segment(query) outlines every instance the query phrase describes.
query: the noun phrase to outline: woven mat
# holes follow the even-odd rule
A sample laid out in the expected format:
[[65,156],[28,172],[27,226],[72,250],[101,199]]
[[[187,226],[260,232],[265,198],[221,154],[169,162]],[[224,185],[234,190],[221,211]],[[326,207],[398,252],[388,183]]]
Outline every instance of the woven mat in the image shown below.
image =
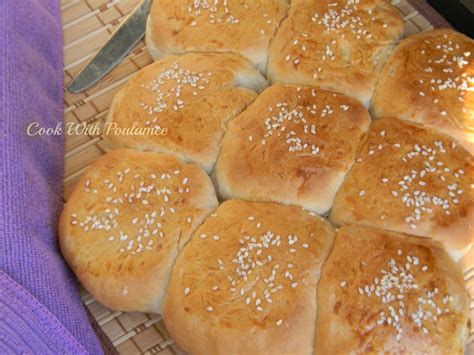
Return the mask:
[[[65,84],[70,81],[117,27],[122,19],[138,4],[140,0],[61,0],[65,41],[64,52],[64,76]],[[152,354],[180,354],[184,353],[173,342],[168,333],[160,316],[152,314],[112,312],[93,299],[86,291],[82,291],[82,299],[97,323],[110,339],[113,345],[120,353],[129,354],[147,353]],[[78,123],[85,122],[91,124],[105,119],[111,101],[116,93],[136,71],[152,62],[143,40],[124,61],[96,85],[84,93],[74,94],[65,91],[64,105],[65,121]],[[78,179],[87,167],[98,157],[104,153],[100,146],[101,138],[97,136],[83,135],[66,136],[65,175],[64,183],[65,189],[64,197],[66,201]],[[435,28],[423,15],[405,0],[392,1],[401,11],[405,20],[405,34],[409,35]],[[474,251],[470,251],[469,257],[465,258],[463,267],[468,288],[471,295],[470,308],[474,325]],[[470,353],[474,354],[474,333],[470,333]],[[436,26],[444,25],[437,21]],[[468,259],[471,265],[467,267]]]

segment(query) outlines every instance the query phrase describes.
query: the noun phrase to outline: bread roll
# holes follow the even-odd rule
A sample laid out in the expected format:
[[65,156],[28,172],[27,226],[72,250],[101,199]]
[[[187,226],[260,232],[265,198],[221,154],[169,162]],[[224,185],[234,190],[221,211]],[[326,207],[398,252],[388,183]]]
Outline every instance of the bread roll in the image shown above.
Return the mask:
[[469,331],[469,313],[467,292],[464,287],[462,272],[439,244],[430,240],[355,226],[344,226],[338,231],[333,250],[323,268],[317,296],[318,307],[315,349],[315,354],[361,354],[365,353],[380,354],[384,353],[399,354],[463,354]]
[[328,222],[297,207],[286,207],[279,204],[247,202],[233,200],[225,202],[198,229],[177,259],[173,269],[169,287],[164,300],[164,321],[169,332],[178,345],[190,354],[312,354],[316,317],[316,285],[319,279],[320,269],[330,250],[334,236],[334,231]]
[[392,46],[403,34],[403,20],[397,9],[386,0],[321,0],[317,1],[301,0],[292,4],[288,18],[283,21],[271,44],[267,75],[272,82],[316,85],[326,89],[343,93],[359,100],[368,106],[381,67]]
[[241,1],[198,0],[194,1],[172,0],[154,0],[147,23],[146,41],[151,55],[155,60],[162,58],[170,54],[181,54],[187,52],[233,52],[241,54],[254,64],[260,71],[265,72],[267,63],[269,43],[275,32],[280,22],[287,15],[288,0],[263,0]]
[[[239,55],[229,53],[223,54],[208,53],[204,54],[192,53],[180,57],[171,56],[150,65],[139,71],[115,97],[110,110],[104,132],[105,145],[110,149],[121,147],[172,154],[185,161],[199,164],[208,172],[213,168],[219,149],[219,143],[224,133],[227,121],[243,110],[257,96],[256,91],[266,86],[266,80],[251,64]],[[114,127],[121,129],[136,127],[147,129],[156,128],[167,129],[167,135],[158,134],[126,135]]]
[[375,117],[396,117],[422,124],[449,134],[474,155],[474,41],[466,36],[449,29],[440,29],[433,31],[420,33],[403,40],[383,68],[375,90],[372,104]]
[[381,228],[423,237],[430,237],[444,244],[449,254],[457,260],[472,246],[473,240],[472,224],[474,204],[472,182],[474,171],[474,159],[466,150],[446,136],[433,130],[396,119],[381,119],[373,122],[367,138],[360,148],[356,162],[336,196],[330,216],[331,221],[337,225],[352,223]]
[[212,184],[204,171],[197,166],[181,163],[174,157],[152,153],[146,153],[129,150],[117,150],[101,157],[89,167],[78,183],[63,210],[59,224],[59,242],[64,257],[85,288],[100,302],[112,310],[150,312],[161,313],[162,298],[168,282],[170,271],[176,257],[194,230],[218,206]]
[[232,121],[222,143],[222,149],[215,167],[214,175],[220,196],[224,198],[236,198],[248,200],[273,201],[288,204],[300,205],[309,210],[322,214],[328,211],[332,205],[334,197],[355,159],[358,144],[370,125],[370,117],[364,106],[357,101],[342,95],[310,87],[275,85],[264,91],[249,108]]

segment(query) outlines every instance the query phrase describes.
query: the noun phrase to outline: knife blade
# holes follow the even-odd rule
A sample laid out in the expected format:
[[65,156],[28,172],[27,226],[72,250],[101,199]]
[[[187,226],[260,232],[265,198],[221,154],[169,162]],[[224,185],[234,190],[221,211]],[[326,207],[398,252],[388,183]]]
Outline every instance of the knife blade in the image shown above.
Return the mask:
[[126,55],[132,50],[145,34],[146,28],[146,22],[153,0],[143,0],[123,22],[111,36],[109,40],[101,47],[97,53],[71,82],[68,86],[69,91],[75,93],[81,92],[88,88],[97,82],[118,64],[119,64]]

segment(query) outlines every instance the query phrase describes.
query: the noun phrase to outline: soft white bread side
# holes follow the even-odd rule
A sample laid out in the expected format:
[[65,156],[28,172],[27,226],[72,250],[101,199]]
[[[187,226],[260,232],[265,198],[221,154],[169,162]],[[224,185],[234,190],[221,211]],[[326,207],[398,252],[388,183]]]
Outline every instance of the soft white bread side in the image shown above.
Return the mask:
[[[104,141],[106,149],[126,148],[172,154],[187,162],[197,163],[210,173],[220,148],[220,141],[225,131],[227,122],[254,100],[259,90],[266,86],[266,79],[246,60],[237,54],[191,53],[181,56],[171,56],[143,68],[116,94],[108,115],[104,132]],[[166,135],[150,133],[131,135],[123,134],[119,129],[124,131],[133,127],[144,130],[167,129]]]
[[220,197],[225,199],[234,198],[258,201],[270,201],[293,205],[300,205],[307,209],[320,214],[326,213],[331,207],[337,191],[355,160],[357,148],[370,123],[370,117],[366,108],[359,102],[346,96],[308,86],[275,85],[268,88],[241,114],[230,123],[228,131],[222,140],[222,147],[213,174]]
[[315,85],[328,90],[340,92],[357,99],[368,107],[379,72],[393,45],[403,35],[403,20],[396,7],[392,6],[388,0],[301,0],[292,3],[288,18],[284,20],[271,43],[267,75],[272,83],[286,83]]
[[440,244],[430,240],[356,226],[344,226],[338,231],[333,249],[322,270],[321,280],[318,285],[318,310],[315,347],[315,354],[381,354],[385,353],[398,354],[445,354],[462,355],[469,332],[469,304],[461,270],[450,258]]
[[449,254],[456,260],[460,259],[473,244],[474,194],[472,179],[474,175],[474,159],[467,151],[447,136],[434,130],[397,119],[388,118],[374,121],[367,137],[359,149],[356,162],[336,196],[333,208],[330,215],[330,220],[337,225],[353,223],[405,233],[423,237],[430,237],[444,244]]
[[112,310],[161,313],[162,301],[174,261],[194,230],[214,209],[218,203],[210,179],[202,169],[194,165],[184,164],[171,156],[127,150],[116,150],[99,158],[89,167],[76,186],[61,214],[59,225],[59,240],[62,254],[84,287],[100,302]]
[[238,53],[245,57],[263,73],[266,69],[269,43],[280,23],[287,13],[288,0],[255,0],[243,3],[238,1],[196,1],[192,2],[180,0],[154,0],[147,24],[146,40],[151,56],[156,60],[171,54],[182,54],[188,52],[233,52]]
[[375,117],[396,117],[418,123],[443,132],[451,136],[466,148],[472,155],[474,152],[474,40],[458,32],[448,29],[440,29],[433,31],[420,33],[409,37],[402,41],[384,67],[377,84],[372,102],[372,110]]
[[169,332],[178,345],[191,354],[312,354],[316,317],[316,289],[322,264],[330,253],[335,231],[327,221],[298,207],[289,207],[271,203],[233,201],[225,201],[198,229],[177,259],[173,269],[169,287],[164,300],[164,321]]

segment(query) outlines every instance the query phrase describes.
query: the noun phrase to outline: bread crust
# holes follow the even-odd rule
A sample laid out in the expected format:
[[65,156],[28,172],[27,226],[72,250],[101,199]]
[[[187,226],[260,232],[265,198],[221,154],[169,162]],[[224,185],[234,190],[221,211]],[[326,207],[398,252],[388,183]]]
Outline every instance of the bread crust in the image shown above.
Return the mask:
[[318,310],[315,347],[315,354],[378,354],[382,353],[401,354],[463,354],[469,331],[469,316],[468,297],[464,285],[462,272],[446,253],[441,245],[431,240],[357,226],[345,225],[338,231],[333,250],[323,268],[318,290]]
[[398,119],[385,118],[373,122],[367,137],[359,149],[356,162],[336,196],[329,219],[337,225],[355,223],[425,237],[430,237],[444,244],[449,254],[458,261],[469,249],[473,242],[472,224],[474,213],[474,197],[471,185],[474,174],[474,158],[462,147],[447,136],[430,129]]
[[386,0],[374,0],[348,1],[326,0],[312,1],[305,0],[292,3],[289,15],[282,23],[271,44],[267,74],[272,83],[286,83],[315,85],[328,90],[340,92],[357,99],[368,107],[379,72],[392,47],[403,34],[403,20],[397,9]]
[[[220,148],[219,143],[225,131],[227,122],[241,111],[256,98],[257,92],[267,84],[265,78],[242,57],[235,54],[191,53],[180,57],[171,56],[147,66],[134,75],[128,83],[116,94],[108,114],[103,136],[106,149],[127,148],[175,155],[183,161],[200,164],[208,173],[212,170]],[[166,135],[158,134],[126,135],[115,129],[107,129],[113,125],[123,130],[135,126],[144,129],[160,128],[167,129]]]
[[62,212],[59,223],[59,242],[63,256],[82,284],[94,298],[112,310],[161,313],[161,305],[173,262],[193,231],[218,205],[214,190],[209,178],[203,170],[196,166],[182,163],[172,156],[124,150],[116,150],[101,157],[89,167],[77,184]]
[[178,345],[190,354],[312,354],[314,329],[316,319],[316,288],[322,264],[329,254],[334,236],[334,230],[328,222],[315,214],[310,214],[300,208],[268,203],[231,200],[225,202],[201,225],[177,259],[173,269],[169,287],[164,302],[164,319],[167,329]]
[[281,21],[287,14],[288,0],[254,0],[244,4],[237,2],[217,1],[217,5],[212,1],[194,1],[172,0],[154,0],[147,24],[147,43],[153,58],[157,59],[172,54],[182,54],[188,52],[233,52],[238,53],[245,57],[263,73],[266,69],[269,43]]
[[396,117],[416,123],[422,124],[450,135],[466,148],[472,155],[474,152],[474,40],[462,34],[450,29],[439,29],[434,31],[424,32],[404,39],[396,49],[383,68],[374,93],[372,108],[375,117]]
[[213,175],[220,197],[225,199],[234,198],[249,200],[280,202],[289,205],[300,205],[307,209],[323,215],[331,208],[335,194],[354,161],[358,145],[370,125],[370,117],[365,107],[357,101],[346,96],[308,86],[274,85],[265,90],[246,110],[232,121],[222,143],[222,147]]

